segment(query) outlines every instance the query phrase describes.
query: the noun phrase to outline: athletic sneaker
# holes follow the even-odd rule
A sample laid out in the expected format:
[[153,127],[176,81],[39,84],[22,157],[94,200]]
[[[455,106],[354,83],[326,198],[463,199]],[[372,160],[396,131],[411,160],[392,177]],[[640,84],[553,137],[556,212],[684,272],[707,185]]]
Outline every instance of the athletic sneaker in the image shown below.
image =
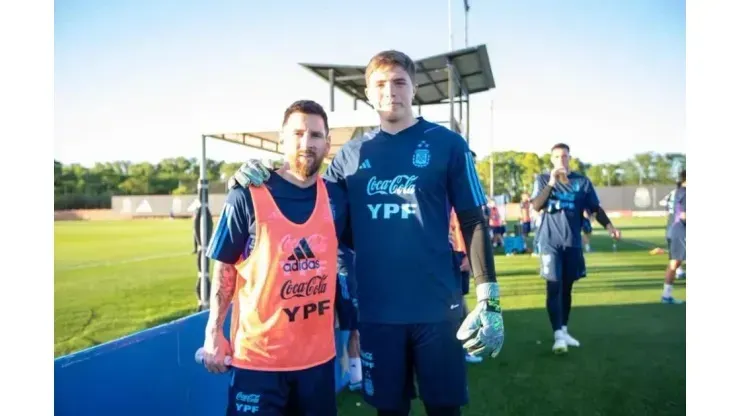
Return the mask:
[[568,352],[568,346],[566,341],[564,332],[561,330],[557,330],[555,333],[555,341],[553,345],[552,350],[555,354],[563,354]]
[[569,334],[566,329],[563,332],[563,337],[568,347],[569,346],[576,347],[580,347],[580,342]]
[[666,304],[684,304],[685,302],[686,301],[678,300],[671,296],[672,297],[662,297],[661,299],[661,303]]

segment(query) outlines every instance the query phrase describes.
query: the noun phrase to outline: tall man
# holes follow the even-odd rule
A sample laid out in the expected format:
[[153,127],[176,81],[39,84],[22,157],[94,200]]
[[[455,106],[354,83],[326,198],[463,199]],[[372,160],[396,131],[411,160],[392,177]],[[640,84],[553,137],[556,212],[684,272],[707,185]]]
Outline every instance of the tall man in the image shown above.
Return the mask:
[[[288,168],[268,177],[263,186],[246,188],[237,186],[229,191],[220,219],[206,254],[215,261],[209,316],[204,343],[204,364],[210,372],[226,372],[225,357],[231,356],[234,373],[228,395],[228,414],[287,415],[295,414],[317,416],[336,415],[334,361],[336,353],[334,309],[340,287],[337,283],[337,237],[343,230],[347,217],[346,201],[341,188],[317,179],[318,171],[330,146],[327,115],[318,103],[298,100],[285,111],[281,136]],[[231,344],[224,336],[224,320],[232,299]]]
[[680,173],[680,186],[676,191],[673,200],[673,207],[672,224],[669,230],[669,263],[666,270],[664,288],[661,300],[662,303],[673,304],[679,304],[683,302],[674,298],[672,294],[673,286],[677,272],[681,265],[686,259],[686,169]]
[[[427,414],[431,416],[460,415],[460,407],[468,402],[464,348],[473,355],[495,357],[503,347],[504,329],[491,245],[483,212],[485,196],[476,173],[470,150],[462,137],[442,126],[413,115],[412,106],[416,90],[414,61],[399,51],[383,51],[374,56],[366,67],[367,98],[379,115],[381,127],[343,145],[324,175],[326,180],[338,184],[348,192],[358,286],[359,326],[365,400],[378,410],[380,416],[409,415],[411,398],[415,397],[414,373]],[[457,214],[476,285],[477,304],[460,326],[462,297],[459,276],[454,269],[454,257],[448,240],[450,204]]]
[[594,213],[598,222],[607,229],[612,237],[618,239],[622,237],[620,231],[613,226],[601,206],[591,181],[585,176],[569,170],[569,146],[560,142],[551,148],[551,162],[554,167],[550,174],[538,175],[534,185],[532,204],[535,211],[543,210],[540,228],[537,233],[536,242],[540,255],[540,274],[546,280],[547,294],[546,305],[555,340],[552,350],[557,354],[567,352],[569,346],[580,347],[580,342],[570,335],[567,328],[572,302],[572,290],[574,282],[586,276],[585,261],[581,246],[581,234],[584,208]]

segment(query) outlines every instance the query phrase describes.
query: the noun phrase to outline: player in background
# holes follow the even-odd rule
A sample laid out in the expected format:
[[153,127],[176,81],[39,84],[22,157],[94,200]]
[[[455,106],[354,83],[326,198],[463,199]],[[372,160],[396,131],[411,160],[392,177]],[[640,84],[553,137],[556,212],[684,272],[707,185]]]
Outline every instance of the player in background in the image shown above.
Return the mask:
[[532,215],[532,210],[530,196],[527,192],[523,192],[521,196],[520,209],[520,218],[521,232],[526,241],[532,229],[531,219]]
[[591,215],[587,210],[583,211],[582,235],[583,247],[585,252],[590,252],[591,250],[590,242],[592,231],[593,231],[591,221]]
[[540,174],[535,181],[532,202],[535,211],[543,210],[541,227],[537,234],[537,243],[540,251],[540,274],[546,281],[546,305],[554,336],[553,352],[559,354],[567,352],[569,346],[579,347],[581,343],[571,335],[567,327],[571,310],[573,283],[586,276],[585,260],[582,249],[581,233],[584,208],[595,213],[597,221],[616,239],[622,238],[620,231],[613,226],[600,204],[598,197],[590,180],[586,176],[569,170],[570,149],[566,144],[560,143],[551,148],[551,161],[553,168],[550,174]]
[[676,191],[673,200],[673,208],[672,223],[669,233],[670,238],[669,257],[669,263],[666,272],[662,297],[660,302],[668,304],[680,304],[684,302],[674,298],[672,292],[677,270],[686,259],[686,169],[680,173],[680,186]]
[[500,212],[497,207],[495,202],[492,200],[488,202],[490,235],[494,247],[498,247],[499,245],[503,245],[503,237],[505,233],[506,229],[505,225]]
[[[287,164],[258,187],[236,186],[230,190],[207,254],[214,262],[213,288],[203,350],[204,363],[209,372],[222,373],[228,370],[224,359],[230,356],[234,374],[229,388],[227,414],[302,415],[336,415],[335,374],[335,307],[342,285],[337,283],[337,245],[347,219],[347,209],[343,189],[318,179],[318,170],[330,147],[327,116],[322,107],[313,101],[296,101],[284,113],[281,139]],[[224,335],[224,323],[228,308],[233,300],[230,343]]]
[[[681,182],[677,180],[676,188],[672,190],[660,201],[659,200],[659,205],[665,208],[667,212],[666,233],[665,232],[668,253],[670,253],[671,241],[670,232],[672,226],[674,222],[674,201],[677,190],[681,188]],[[682,265],[676,270],[676,278],[679,279],[683,278],[685,276],[685,272]]]

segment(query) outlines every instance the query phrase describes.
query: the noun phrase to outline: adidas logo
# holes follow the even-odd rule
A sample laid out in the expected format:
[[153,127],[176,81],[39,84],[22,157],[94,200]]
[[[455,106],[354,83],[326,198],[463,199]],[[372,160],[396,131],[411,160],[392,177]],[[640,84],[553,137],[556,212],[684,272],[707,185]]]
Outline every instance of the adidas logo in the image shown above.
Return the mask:
[[364,169],[368,169],[372,167],[371,166],[369,159],[365,159],[362,163],[359,168],[360,170]]
[[312,251],[305,238],[302,238],[298,244],[294,249],[292,254],[287,258],[287,262],[283,264],[283,270],[286,272],[312,270],[320,268],[320,263]]

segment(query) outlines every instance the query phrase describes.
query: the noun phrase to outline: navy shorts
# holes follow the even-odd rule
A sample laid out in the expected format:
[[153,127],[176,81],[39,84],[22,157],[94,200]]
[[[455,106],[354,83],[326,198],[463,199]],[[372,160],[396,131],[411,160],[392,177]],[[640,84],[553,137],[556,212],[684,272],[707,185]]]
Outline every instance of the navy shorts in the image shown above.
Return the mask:
[[575,281],[586,276],[585,258],[581,247],[577,247],[557,248],[540,245],[540,254],[539,258],[540,262],[540,274],[545,280],[552,281]]
[[686,239],[685,234],[682,235],[673,235],[669,242],[669,259],[672,260],[686,261]]
[[506,227],[504,226],[494,226],[493,229],[494,234],[502,235],[506,233]]
[[466,296],[469,292],[470,282],[470,272],[464,271],[462,272],[461,273],[461,282],[462,294]]
[[583,233],[587,234],[591,234],[592,232],[592,225],[590,220],[583,219],[582,228]]
[[259,371],[234,368],[228,398],[227,416],[241,416],[248,415],[271,416],[297,415],[308,416],[333,416],[337,415],[335,383],[335,358],[326,363],[304,370],[280,372],[276,371]]
[[522,222],[521,224],[522,234],[528,235],[531,231],[531,222],[527,221],[529,222]]
[[432,406],[463,406],[468,403],[467,374],[463,344],[455,337],[460,321],[421,324],[381,324],[360,322],[361,354],[363,373],[363,391],[365,401],[378,410],[402,410],[408,408],[412,399],[417,398],[413,379],[415,375],[422,401]]

